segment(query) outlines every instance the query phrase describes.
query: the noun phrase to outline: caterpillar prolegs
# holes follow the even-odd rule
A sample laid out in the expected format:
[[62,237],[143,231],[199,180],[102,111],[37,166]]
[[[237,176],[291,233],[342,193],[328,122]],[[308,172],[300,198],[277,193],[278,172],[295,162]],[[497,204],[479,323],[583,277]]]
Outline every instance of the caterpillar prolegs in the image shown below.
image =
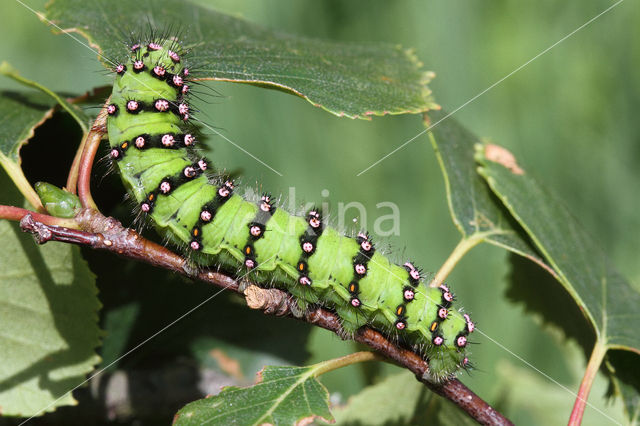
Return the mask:
[[304,217],[292,215],[277,207],[271,197],[265,193],[257,203],[248,201],[236,194],[233,181],[211,177],[207,170],[207,161],[196,154],[197,138],[189,125],[190,109],[188,101],[190,76],[178,43],[166,40],[152,40],[131,46],[129,60],[115,67],[116,77],[110,103],[107,107],[110,154],[126,187],[139,206],[140,214],[149,218],[161,234],[174,243],[183,246],[197,265],[221,265],[242,270],[258,283],[283,289],[296,297],[301,308],[318,304],[333,310],[340,316],[345,332],[350,333],[365,325],[375,328],[411,347],[417,348],[429,360],[431,376],[439,381],[468,366],[466,351],[468,333],[473,331],[474,325],[469,316],[453,308],[454,296],[447,286],[431,287],[424,284],[419,270],[411,262],[397,266],[376,249],[368,234],[360,232],[356,238],[347,237],[325,224],[318,210],[308,211]]

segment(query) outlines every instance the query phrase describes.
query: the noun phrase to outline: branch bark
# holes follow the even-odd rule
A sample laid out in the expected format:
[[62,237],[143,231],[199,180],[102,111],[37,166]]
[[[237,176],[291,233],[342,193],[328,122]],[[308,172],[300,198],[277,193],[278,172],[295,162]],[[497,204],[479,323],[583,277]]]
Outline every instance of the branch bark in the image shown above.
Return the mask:
[[[74,218],[81,230],[48,225],[36,220],[30,211],[19,222],[24,231],[32,233],[38,243],[42,244],[48,241],[60,241],[112,252],[123,257],[137,260],[224,288],[244,295],[250,308],[261,310],[265,313],[281,316],[291,316],[334,332],[345,339],[339,320],[336,314],[320,307],[296,316],[295,302],[289,294],[277,289],[265,289],[253,284],[242,286],[233,277],[217,271],[193,269],[185,259],[160,245],[145,239],[136,232],[123,226],[115,219],[106,217],[92,209],[84,209]],[[396,345],[376,330],[369,328],[363,328],[352,338],[374,349],[399,365],[412,371],[418,379],[434,392],[452,401],[479,423],[487,425],[512,425],[510,421],[469,389],[456,378],[439,384],[428,381],[429,366],[427,362],[414,352]]]

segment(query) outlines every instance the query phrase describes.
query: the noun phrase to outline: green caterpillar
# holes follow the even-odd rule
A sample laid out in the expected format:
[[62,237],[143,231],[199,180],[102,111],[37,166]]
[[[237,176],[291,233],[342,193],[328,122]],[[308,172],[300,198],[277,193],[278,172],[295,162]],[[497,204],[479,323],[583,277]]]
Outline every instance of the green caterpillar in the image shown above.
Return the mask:
[[257,203],[250,202],[235,193],[234,182],[209,176],[206,160],[198,156],[194,148],[198,140],[189,127],[190,109],[187,99],[189,92],[189,70],[185,66],[178,43],[170,40],[153,40],[130,47],[130,60],[115,67],[116,77],[110,103],[107,107],[110,154],[129,192],[139,205],[140,213],[151,220],[160,233],[175,244],[185,246],[189,255],[197,265],[220,265],[248,273],[255,282],[284,289],[297,298],[299,306],[304,309],[311,305],[321,305],[339,314],[346,334],[366,325],[377,329],[399,342],[420,351],[430,364],[430,376],[443,381],[470,364],[466,355],[467,337],[475,328],[468,315],[452,308],[454,297],[446,285],[435,288],[424,285],[420,271],[412,264],[396,265],[376,250],[368,234],[362,232],[355,238],[348,237],[325,225],[318,210],[310,210],[304,217],[294,216],[276,207],[270,196],[265,194]]

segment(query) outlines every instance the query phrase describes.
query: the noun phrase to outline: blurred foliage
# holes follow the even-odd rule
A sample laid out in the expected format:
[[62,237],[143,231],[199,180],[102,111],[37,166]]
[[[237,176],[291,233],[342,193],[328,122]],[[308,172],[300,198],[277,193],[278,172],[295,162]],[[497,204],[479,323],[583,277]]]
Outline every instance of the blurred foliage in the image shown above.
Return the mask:
[[[2,329],[0,336],[0,402],[3,415],[28,417],[43,410],[49,412],[62,405],[74,405],[78,402],[68,391],[82,384],[86,377],[100,361],[94,350],[100,343],[101,333],[96,323],[101,306],[96,296],[97,292],[94,276],[80,253],[80,249],[69,244],[55,243],[39,246],[35,244],[31,236],[22,232],[18,223],[1,220],[0,225],[0,239],[5,249],[0,257],[0,322]],[[24,200],[4,171],[0,169],[0,187],[8,188],[1,193],[0,204],[22,205]]]
[[[631,2],[624,2],[455,114],[456,118],[476,134],[489,137],[512,150],[524,168],[557,193],[632,284],[640,282],[639,196],[640,129],[636,119],[640,89],[640,44],[640,10]],[[211,137],[212,157],[219,167],[244,170],[244,184],[295,197],[295,206],[305,201],[326,202],[335,210],[339,203],[362,202],[369,215],[358,222],[371,227],[375,218],[389,212],[375,206],[382,201],[396,202],[401,212],[400,235],[388,239],[400,261],[408,255],[427,270],[436,271],[460,238],[448,212],[442,176],[426,134],[359,177],[355,175],[424,129],[419,116],[376,118],[371,123],[340,119],[287,94],[231,84],[212,84],[202,88],[201,119],[285,175],[280,178],[219,137]],[[547,0],[535,2],[406,1],[389,3],[381,0],[348,2],[300,0],[197,1],[242,16],[267,27],[306,36],[340,40],[393,42],[416,48],[417,57],[438,75],[430,84],[437,102],[450,112],[612,4],[604,0],[563,3]],[[200,361],[209,350],[202,341],[223,342],[247,354],[273,354],[285,363],[302,365],[353,351],[354,345],[322,330],[287,320],[269,318],[250,312],[231,297],[219,296],[117,364],[118,369],[160,368],[175,359],[192,358]],[[566,351],[566,342],[505,298],[508,266],[506,251],[484,245],[470,251],[448,280],[484,332],[570,390],[576,390],[586,361],[578,351]],[[96,275],[104,305],[102,327],[107,329],[105,348],[113,360],[212,294],[212,289],[98,253],[83,251]],[[57,91],[79,93],[111,81],[93,53],[67,36],[56,36],[19,2],[4,2],[0,16],[0,59],[7,60],[25,76]],[[505,395],[530,381],[510,373],[508,363],[524,374],[536,374],[505,350],[481,336],[474,336],[473,361],[478,370],[461,380],[520,424],[548,424],[568,418],[574,398],[539,398],[560,389],[537,374],[537,386],[506,401]],[[397,369],[384,365],[361,365],[339,370],[320,379],[331,393],[331,402],[342,403],[366,385]],[[130,225],[131,221],[117,176],[95,179],[98,203]],[[24,163],[29,178],[64,184],[47,178],[51,158],[69,159],[45,154],[57,139],[45,138],[26,147]],[[599,379],[589,399],[599,403],[607,385]],[[585,417],[602,425],[607,419],[588,407]],[[617,419],[621,414],[621,403],[600,408]],[[529,416],[531,408],[522,403],[533,399],[541,404],[534,409],[542,418]],[[0,88],[16,89],[16,83],[0,78]],[[31,7],[43,11],[44,0],[29,3]],[[523,379],[506,385],[496,377]]]

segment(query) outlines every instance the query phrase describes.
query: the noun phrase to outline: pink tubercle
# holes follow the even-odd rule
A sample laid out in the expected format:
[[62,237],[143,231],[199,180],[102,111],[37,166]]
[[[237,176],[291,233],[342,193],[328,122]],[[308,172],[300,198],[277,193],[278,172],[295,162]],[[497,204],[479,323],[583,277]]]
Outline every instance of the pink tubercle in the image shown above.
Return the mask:
[[168,193],[171,189],[171,184],[168,182],[165,181],[160,184],[160,191],[164,194]]
[[306,276],[301,276],[299,279],[299,283],[303,285],[307,286],[311,285],[311,280]]
[[408,289],[404,291],[404,299],[408,301],[411,300],[413,300],[415,296],[415,294],[413,290]]
[[251,225],[250,231],[251,235],[255,237],[259,237],[261,235],[262,231],[261,227],[256,225],[252,226]]
[[190,166],[186,166],[188,167],[185,167],[184,172],[185,177],[189,178],[193,178],[196,174],[196,172],[194,168]]
[[173,135],[169,134],[166,134],[162,136],[161,141],[164,146],[169,147],[173,146],[175,142],[175,139]]
[[161,99],[159,99],[155,101],[154,105],[156,110],[160,112],[164,112],[168,110],[169,108],[169,103],[167,100]]
[[180,62],[180,56],[175,52],[169,49],[167,53],[170,58],[171,58],[173,62],[177,63]]

